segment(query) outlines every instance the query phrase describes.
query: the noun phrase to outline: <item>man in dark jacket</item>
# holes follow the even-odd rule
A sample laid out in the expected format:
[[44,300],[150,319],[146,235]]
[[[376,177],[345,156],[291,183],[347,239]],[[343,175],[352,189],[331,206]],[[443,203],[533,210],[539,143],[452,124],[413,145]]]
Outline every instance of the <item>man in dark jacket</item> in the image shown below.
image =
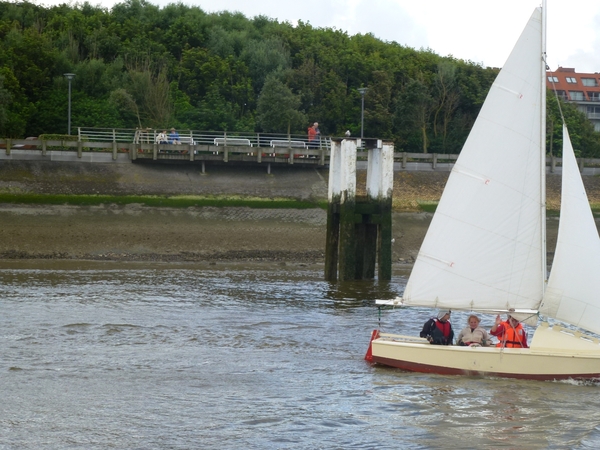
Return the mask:
[[454,334],[450,321],[451,310],[440,310],[438,313],[437,318],[432,318],[425,323],[423,329],[420,334],[420,337],[425,338],[432,344],[437,345],[452,345]]

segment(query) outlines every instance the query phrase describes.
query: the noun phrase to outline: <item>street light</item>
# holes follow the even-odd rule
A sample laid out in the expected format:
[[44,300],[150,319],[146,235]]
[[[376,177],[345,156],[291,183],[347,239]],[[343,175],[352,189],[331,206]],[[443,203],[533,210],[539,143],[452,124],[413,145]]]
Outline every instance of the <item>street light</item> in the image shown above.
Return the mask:
[[361,88],[356,89],[360,92],[361,96],[361,142],[363,138],[364,116],[364,97],[366,92],[368,88]]
[[70,136],[71,132],[71,82],[75,76],[75,74],[73,73],[66,73],[63,75],[67,78],[68,82],[68,133]]

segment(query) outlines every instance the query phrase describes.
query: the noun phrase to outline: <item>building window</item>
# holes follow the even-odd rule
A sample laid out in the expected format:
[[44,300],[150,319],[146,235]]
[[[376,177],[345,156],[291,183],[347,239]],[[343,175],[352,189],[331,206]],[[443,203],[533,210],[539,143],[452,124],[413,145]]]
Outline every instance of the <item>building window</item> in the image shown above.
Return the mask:
[[548,76],[548,80],[549,82],[558,83],[558,77],[554,76]]
[[589,86],[593,87],[597,86],[597,80],[593,78],[581,78],[582,84],[585,86]]
[[559,98],[564,101],[568,101],[568,99],[566,91],[562,90],[557,90],[556,93]]
[[572,77],[566,77],[566,81],[567,83],[576,84],[577,82],[576,78]]
[[582,91],[569,91],[569,96],[572,101],[584,101],[585,99],[584,95]]
[[600,119],[600,106],[588,106],[587,109],[587,117],[590,119]]
[[588,90],[587,94],[590,101],[599,102],[600,102],[600,92],[589,92]]

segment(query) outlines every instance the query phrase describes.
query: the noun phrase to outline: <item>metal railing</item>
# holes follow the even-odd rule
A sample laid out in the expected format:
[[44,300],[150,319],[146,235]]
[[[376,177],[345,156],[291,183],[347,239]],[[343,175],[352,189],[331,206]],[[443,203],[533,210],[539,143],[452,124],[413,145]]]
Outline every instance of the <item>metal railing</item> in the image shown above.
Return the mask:
[[[291,146],[281,146],[266,137],[255,138],[231,137],[231,139],[245,139],[253,145],[226,146],[215,145],[214,139],[224,139],[223,134],[201,135],[192,134],[188,137],[202,137],[206,143],[202,144],[183,143],[178,145],[148,143],[120,142],[111,140],[127,134],[111,130],[110,134],[106,133],[94,136],[94,140],[46,140],[33,138],[21,139],[0,139],[0,160],[8,159],[101,162],[115,161],[128,162],[138,159],[166,160],[231,163],[241,162],[246,163],[304,164],[310,166],[329,164],[330,151],[324,148],[316,149],[304,145],[305,141],[291,141]],[[423,153],[395,152],[394,157],[396,170],[450,170],[459,155],[454,154]],[[600,159],[592,158],[577,158],[580,170],[584,175],[600,175]],[[562,159],[549,155],[545,160],[550,173],[554,173],[562,164]],[[368,151],[358,148],[357,159],[363,162],[367,160]],[[259,150],[253,142],[262,144]]]
[[140,130],[130,129],[115,129],[93,128],[84,128],[78,127],[78,140],[83,141],[106,142],[120,142],[125,143],[134,142],[136,138],[136,133]]
[[[249,133],[239,132],[222,132],[191,130],[177,130],[182,144],[201,145],[213,145],[263,147],[285,147],[322,149],[331,150],[331,137],[321,137],[314,141],[310,142],[306,134]],[[118,129],[98,128],[78,127],[78,140],[83,141],[149,144],[155,143],[157,135],[163,130],[159,129]]]

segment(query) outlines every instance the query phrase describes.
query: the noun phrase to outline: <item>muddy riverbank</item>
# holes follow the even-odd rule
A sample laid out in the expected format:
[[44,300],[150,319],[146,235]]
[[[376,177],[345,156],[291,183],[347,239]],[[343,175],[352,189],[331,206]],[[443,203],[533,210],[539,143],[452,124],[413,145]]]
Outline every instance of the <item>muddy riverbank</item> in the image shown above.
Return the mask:
[[[2,204],[0,208],[0,259],[73,259],[151,261],[225,261],[230,260],[317,263],[323,262],[325,245],[326,211],[317,208],[305,210],[287,209],[213,208],[153,208],[134,204],[125,206],[105,205],[92,207],[72,206],[33,206]],[[412,261],[429,223],[430,215],[423,213],[395,213],[394,218],[394,231],[393,258],[399,263]]]
[[[197,207],[183,208],[146,207],[138,204],[88,206],[0,204],[0,259],[56,258],[67,259],[171,261],[208,261],[231,260],[252,261],[323,262],[325,244],[326,214],[323,209],[270,209]],[[257,198],[289,198],[318,201],[327,198],[327,169],[274,168],[269,175],[265,168],[223,167],[208,167],[204,175],[198,167],[181,165],[105,164],[18,162],[7,161],[0,164],[0,193],[147,195],[203,195],[224,196],[233,195]],[[438,201],[449,174],[444,172],[396,172],[394,181],[393,260],[397,264],[410,263],[416,254],[427,229],[431,215],[419,211],[419,203]],[[548,204],[552,207],[559,207],[560,176],[548,176]],[[600,202],[600,177],[584,177],[591,202]],[[548,250],[554,247],[556,220],[551,218],[549,222]],[[358,172],[358,190],[363,188],[366,173]]]

